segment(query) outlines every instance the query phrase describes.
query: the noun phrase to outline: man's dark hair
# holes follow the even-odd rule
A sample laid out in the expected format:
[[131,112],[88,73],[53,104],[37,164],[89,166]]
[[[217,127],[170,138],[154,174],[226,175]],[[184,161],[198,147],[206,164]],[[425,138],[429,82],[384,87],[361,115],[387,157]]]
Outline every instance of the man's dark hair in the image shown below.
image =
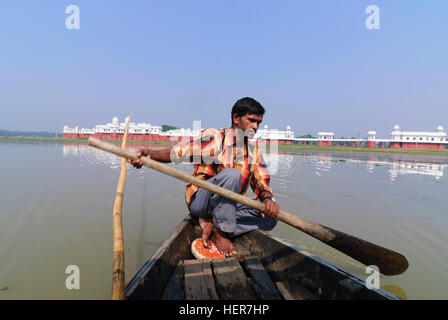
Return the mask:
[[263,107],[259,102],[254,99],[249,97],[245,97],[238,100],[234,105],[231,112],[231,122],[233,127],[233,116],[235,113],[239,116],[237,117],[242,117],[246,115],[247,114],[264,115],[265,111]]

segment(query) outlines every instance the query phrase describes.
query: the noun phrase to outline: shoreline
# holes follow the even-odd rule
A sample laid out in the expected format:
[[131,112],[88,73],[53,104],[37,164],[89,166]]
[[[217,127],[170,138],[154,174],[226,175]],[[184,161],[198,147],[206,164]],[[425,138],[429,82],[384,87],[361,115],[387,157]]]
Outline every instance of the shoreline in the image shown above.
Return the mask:
[[344,152],[367,153],[378,153],[401,154],[440,155],[448,157],[448,149],[413,149],[401,148],[397,149],[391,148],[386,148],[348,147],[329,146],[325,146],[293,145],[278,145],[278,150],[287,151],[323,151]]
[[[403,148],[399,149],[383,148],[352,147],[327,146],[306,145],[277,145],[278,150],[287,151],[324,151],[372,153],[412,154],[431,155],[437,155],[448,156],[448,149],[409,149]],[[76,142],[87,143],[88,138],[63,138],[25,137],[12,137],[0,136],[0,141],[27,141],[50,142]],[[178,142],[162,141],[152,141],[132,140],[128,140],[126,144],[141,145],[165,145],[167,146],[176,144]],[[112,143],[121,143],[121,139],[107,139],[106,141]],[[269,144],[266,148],[270,149]]]
[[[56,138],[34,137],[10,137],[0,136],[0,141],[28,141],[51,142],[81,142],[87,144],[89,138]],[[153,141],[131,140],[127,140],[127,144],[142,144],[165,145],[172,145],[173,143],[169,141]],[[122,139],[101,139],[107,142],[121,144]]]

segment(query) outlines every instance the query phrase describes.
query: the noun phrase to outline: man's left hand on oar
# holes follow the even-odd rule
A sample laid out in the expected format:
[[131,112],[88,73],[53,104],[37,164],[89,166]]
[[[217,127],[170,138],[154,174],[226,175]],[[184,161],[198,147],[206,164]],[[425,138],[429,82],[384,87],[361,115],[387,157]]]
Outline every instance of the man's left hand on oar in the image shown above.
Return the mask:
[[279,214],[280,208],[278,204],[270,199],[271,198],[268,198],[262,201],[265,206],[265,211],[261,213],[262,218],[266,217],[277,218],[278,214]]

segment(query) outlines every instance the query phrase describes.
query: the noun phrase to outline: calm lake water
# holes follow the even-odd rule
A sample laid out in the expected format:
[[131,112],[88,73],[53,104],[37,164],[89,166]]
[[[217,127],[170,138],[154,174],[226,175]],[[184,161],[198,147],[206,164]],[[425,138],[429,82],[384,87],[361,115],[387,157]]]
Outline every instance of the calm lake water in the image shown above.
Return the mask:
[[[0,299],[110,299],[112,259],[112,210],[120,168],[120,158],[89,147],[82,143],[12,142],[0,141],[0,201],[2,205],[0,218]],[[405,254],[411,265],[404,274],[397,276],[381,276],[381,287],[404,298],[413,299],[448,299],[448,213],[448,182],[447,175],[448,157],[411,155],[299,151],[268,156],[274,172],[271,183],[281,209]],[[146,168],[139,170],[129,167],[123,209],[126,267],[126,283],[153,253],[187,214],[184,198],[184,183]],[[271,233],[328,261],[364,279],[368,276],[363,265],[293,228],[280,222]],[[80,271],[80,290],[68,290],[65,285],[68,276],[65,272],[68,265],[77,265]],[[180,164],[176,167],[191,174],[192,164]]]

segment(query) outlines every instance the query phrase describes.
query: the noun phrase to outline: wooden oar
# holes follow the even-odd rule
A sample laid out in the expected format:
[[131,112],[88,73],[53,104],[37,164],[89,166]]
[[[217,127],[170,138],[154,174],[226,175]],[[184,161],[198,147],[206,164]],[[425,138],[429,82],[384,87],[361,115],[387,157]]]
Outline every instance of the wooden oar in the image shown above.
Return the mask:
[[[380,272],[386,275],[395,275],[403,273],[408,267],[408,260],[401,254],[331,228],[316,223],[281,210],[280,211],[277,219],[286,223],[306,233],[368,266],[373,265],[378,266]],[[264,204],[213,184],[207,181],[199,179],[172,167],[145,157],[141,157],[140,159],[144,165],[151,168],[186,182],[194,184],[200,187],[234,201],[256,209],[262,212],[265,210]],[[88,141],[89,145],[114,154],[134,160],[138,159],[136,153],[128,150],[124,150],[112,144],[91,137]]]
[[[118,182],[113,210],[113,262],[112,285],[112,291],[111,300],[124,300],[125,276],[124,244],[122,224],[122,206],[125,184],[127,169],[127,164],[126,159],[124,156],[121,160],[121,170]],[[127,119],[125,131],[122,142],[121,150],[125,150],[129,125],[132,114]]]

